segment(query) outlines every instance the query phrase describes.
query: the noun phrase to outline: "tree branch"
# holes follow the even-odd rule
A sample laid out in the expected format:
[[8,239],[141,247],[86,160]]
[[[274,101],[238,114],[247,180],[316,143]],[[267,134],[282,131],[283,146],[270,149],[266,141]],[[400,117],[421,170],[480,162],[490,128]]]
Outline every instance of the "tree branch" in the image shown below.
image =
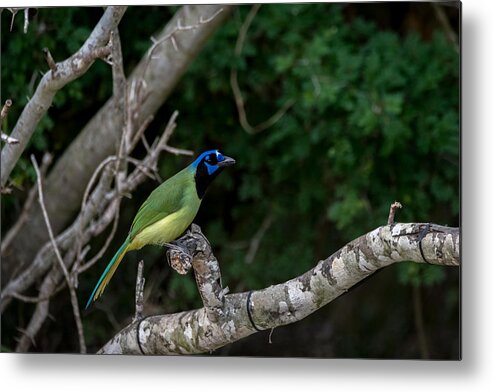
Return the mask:
[[[55,253],[55,249],[64,254],[63,261],[68,270],[72,267],[72,279],[76,283],[78,274],[88,269],[95,259],[76,268],[78,249],[102,232],[115,218],[118,212],[119,200],[123,194],[131,193],[146,177],[138,167],[121,179],[120,185],[115,185],[112,189],[111,184],[116,174],[115,165],[109,165],[104,168],[97,184],[88,197],[87,202],[74,221],[68,228],[54,239],[56,247],[54,247],[52,240],[48,241],[37,254],[33,262],[16,277],[8,282],[2,290],[0,298],[0,309],[2,313],[14,297],[23,301],[22,294],[37,281],[43,280],[39,290],[39,301],[29,323],[15,350],[23,352],[27,351],[34,340],[37,333],[48,315],[49,300],[62,281],[63,275],[60,268],[54,268],[59,256]],[[176,126],[175,122],[178,112],[174,112],[161,136],[152,144],[152,148],[142,162],[144,166],[156,170],[158,160],[161,152],[167,144]],[[82,252],[81,258],[85,258],[88,248],[87,245]],[[132,150],[124,150],[124,159],[128,157]],[[42,212],[48,214],[44,207]]]
[[[276,111],[273,115],[263,122],[255,126],[253,126],[249,123],[245,107],[245,103],[238,81],[238,72],[236,66],[233,66],[230,72],[230,83],[238,113],[239,120],[240,124],[245,131],[250,134],[254,134],[260,132],[269,128],[279,121],[290,108],[295,104],[295,100],[291,99],[285,102],[281,108]],[[235,55],[238,59],[241,55],[247,32],[253,20],[261,6],[261,4],[254,4],[240,29],[235,48]]]
[[[152,59],[146,54],[128,79],[128,93],[129,106],[133,108],[136,102],[140,104],[138,113],[134,113],[132,120],[135,129],[143,130],[154,114],[171,92],[189,65],[205,45],[208,39],[218,28],[226,18],[233,7],[232,5],[199,5],[183,6],[155,38],[160,40],[174,30],[181,20],[180,26],[199,25],[196,29],[180,32],[174,35],[180,52],[175,51],[169,40],[154,49]],[[85,126],[74,141],[57,161],[47,177],[44,186],[46,205],[54,232],[58,233],[70,224],[70,220],[78,212],[84,191],[96,167],[108,156],[117,154],[121,131],[115,119],[115,98],[113,96]],[[29,217],[30,225],[25,225],[18,234],[8,250],[15,257],[2,257],[2,273],[4,277],[10,277],[15,266],[24,263],[30,263],[48,238],[45,230],[41,210],[34,205]],[[185,151],[173,149],[166,145],[164,150],[174,153],[185,153]],[[58,190],[64,189],[63,196]],[[138,141],[140,137],[131,141]]]
[[109,6],[103,16],[79,51],[61,63],[55,64],[47,48],[45,53],[51,71],[44,74],[33,96],[29,101],[22,112],[12,133],[12,138],[19,140],[18,144],[8,144],[1,150],[1,177],[0,181],[1,187],[5,185],[20,156],[26,147],[39,122],[51,105],[56,93],[68,83],[83,75],[97,58],[102,47],[106,46],[110,38],[110,32],[117,26],[127,7],[115,7]]
[[84,334],[80,314],[76,292],[68,271],[55,240],[48,215],[44,206],[44,200],[43,196],[41,172],[33,155],[32,154],[31,159],[37,175],[38,197],[41,208],[42,208],[47,228],[52,246],[55,253],[58,264],[63,273],[67,285],[69,289],[74,318],[76,323],[79,339],[80,353],[86,353],[86,348]]
[[[380,227],[354,240],[304,274],[286,282],[255,291],[225,295],[220,283],[219,267],[208,242],[195,227],[177,242],[186,255],[191,255],[199,289],[205,308],[175,314],[151,316],[130,324],[118,333],[99,350],[99,354],[191,354],[208,352],[255,333],[257,329],[268,329],[299,321],[341,295],[358,282],[372,274],[379,269],[398,262],[409,261],[424,263],[419,244],[420,235],[428,224],[414,223],[399,223]],[[460,262],[460,229],[431,224],[428,233],[421,239],[421,247],[428,262],[432,264],[458,266]]]
[[[26,200],[23,206],[22,212],[17,220],[4,237],[2,238],[0,254],[3,256],[6,250],[24,224],[28,221],[29,212],[34,201],[36,195],[37,195],[38,188],[35,184],[30,190]],[[47,170],[52,161],[53,157],[50,153],[45,153],[42,159],[42,163],[40,169],[41,176],[44,178]]]
[[0,124],[1,141],[8,144],[15,144],[19,143],[19,140],[12,137],[4,133],[2,128],[1,127],[3,127],[3,121],[7,116],[8,112],[9,112],[12,105],[12,101],[9,99],[7,99],[4,104],[1,110],[0,115]]
[[145,279],[143,276],[144,261],[142,259],[138,264],[137,278],[136,280],[135,303],[135,315],[132,322],[140,321],[142,318],[144,303],[144,293]]

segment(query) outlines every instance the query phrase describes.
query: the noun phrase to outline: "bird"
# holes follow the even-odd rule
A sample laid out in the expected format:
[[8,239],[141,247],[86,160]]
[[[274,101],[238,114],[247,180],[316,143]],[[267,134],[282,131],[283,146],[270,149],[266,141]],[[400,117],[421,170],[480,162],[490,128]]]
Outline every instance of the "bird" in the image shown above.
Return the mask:
[[87,302],[85,309],[87,310],[90,304],[101,296],[126,253],[132,250],[137,250],[148,244],[165,246],[180,236],[192,222],[198,211],[204,196],[210,184],[224,168],[235,164],[235,160],[216,149],[203,152],[188,166],[159,185],[148,197],[140,207],[134,219],[126,239],[106,267]]

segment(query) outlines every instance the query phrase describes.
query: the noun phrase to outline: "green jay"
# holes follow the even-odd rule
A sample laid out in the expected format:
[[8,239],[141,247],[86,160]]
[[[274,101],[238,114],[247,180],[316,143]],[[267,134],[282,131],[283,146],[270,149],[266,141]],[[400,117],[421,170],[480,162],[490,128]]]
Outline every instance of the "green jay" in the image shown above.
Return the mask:
[[134,219],[127,237],[102,274],[93,291],[86,305],[86,310],[92,301],[101,296],[127,251],[139,249],[146,245],[151,244],[163,246],[179,237],[193,221],[199,209],[203,197],[212,180],[226,167],[235,164],[235,160],[222,154],[219,150],[210,150],[203,153],[191,164],[158,186],[149,196],[140,207]]

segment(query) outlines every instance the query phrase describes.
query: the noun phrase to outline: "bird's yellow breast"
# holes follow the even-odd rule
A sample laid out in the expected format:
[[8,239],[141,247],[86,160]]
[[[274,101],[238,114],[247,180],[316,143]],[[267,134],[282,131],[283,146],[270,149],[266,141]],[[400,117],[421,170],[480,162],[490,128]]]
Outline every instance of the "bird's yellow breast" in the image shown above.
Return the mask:
[[130,245],[128,250],[139,249],[146,245],[159,245],[161,246],[178,238],[194,220],[200,206],[200,201],[195,193],[195,188],[192,192],[185,192],[184,201],[182,208],[147,227],[135,236]]

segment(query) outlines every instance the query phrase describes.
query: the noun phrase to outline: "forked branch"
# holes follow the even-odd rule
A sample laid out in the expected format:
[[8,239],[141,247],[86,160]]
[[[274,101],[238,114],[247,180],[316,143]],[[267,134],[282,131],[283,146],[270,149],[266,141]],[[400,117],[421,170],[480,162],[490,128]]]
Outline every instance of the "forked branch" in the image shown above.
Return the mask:
[[51,71],[44,74],[33,96],[28,102],[16,123],[11,135],[18,143],[5,145],[1,153],[1,173],[0,184],[4,187],[19,158],[26,147],[39,122],[53,102],[55,94],[68,83],[83,75],[97,58],[108,54],[111,31],[117,26],[124,14],[126,7],[115,7],[109,6],[101,19],[81,48],[73,55],[61,63],[55,63],[48,49],[44,49],[45,56]]
[[[204,304],[203,308],[174,314],[150,316],[129,325],[117,334],[99,350],[99,354],[144,354],[148,355],[189,354],[209,352],[259,331],[299,321],[341,295],[353,286],[379,269],[397,262],[408,261],[458,267],[460,263],[460,236],[459,229],[430,224],[414,223],[398,223],[380,227],[354,240],[304,274],[289,281],[252,292],[228,294],[222,289],[218,263],[213,254],[209,243],[198,227],[193,225],[191,231],[177,241],[170,253],[170,264],[175,267],[180,265],[180,259],[187,260],[191,258],[199,290]],[[185,272],[186,267],[180,271]]]

